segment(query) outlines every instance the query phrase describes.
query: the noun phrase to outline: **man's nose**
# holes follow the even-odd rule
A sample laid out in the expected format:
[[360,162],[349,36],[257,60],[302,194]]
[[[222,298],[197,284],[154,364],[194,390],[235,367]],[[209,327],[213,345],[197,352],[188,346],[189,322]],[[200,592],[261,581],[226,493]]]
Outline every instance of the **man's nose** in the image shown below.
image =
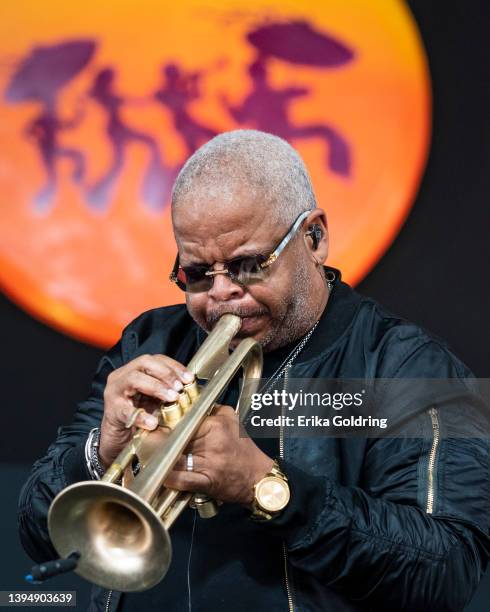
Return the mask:
[[244,290],[242,286],[232,280],[228,274],[224,273],[214,275],[213,284],[207,295],[216,301],[227,301],[233,299],[238,299],[244,295]]

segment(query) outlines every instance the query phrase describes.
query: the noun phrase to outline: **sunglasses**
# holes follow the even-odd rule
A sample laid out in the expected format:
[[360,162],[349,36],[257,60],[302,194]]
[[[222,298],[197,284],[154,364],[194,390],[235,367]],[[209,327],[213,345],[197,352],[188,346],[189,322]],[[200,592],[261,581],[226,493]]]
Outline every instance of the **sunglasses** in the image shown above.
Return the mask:
[[246,286],[264,280],[268,273],[268,268],[276,261],[287,245],[296,234],[304,221],[313,211],[307,210],[300,214],[276,247],[269,255],[255,255],[239,257],[229,261],[224,262],[224,270],[212,270],[213,266],[199,264],[181,267],[178,254],[170,277],[171,281],[176,283],[179,288],[186,292],[193,293],[205,292],[210,290],[214,281],[214,276],[225,273],[235,283]]

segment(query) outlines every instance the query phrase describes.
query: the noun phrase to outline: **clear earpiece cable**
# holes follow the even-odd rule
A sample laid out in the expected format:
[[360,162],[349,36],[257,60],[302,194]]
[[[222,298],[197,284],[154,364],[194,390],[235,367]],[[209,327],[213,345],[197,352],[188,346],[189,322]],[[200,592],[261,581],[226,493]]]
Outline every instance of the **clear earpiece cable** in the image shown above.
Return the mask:
[[192,527],[190,544],[189,551],[187,567],[187,577],[188,599],[188,608],[189,612],[192,612],[191,589],[190,577],[190,573],[191,559],[195,532],[197,516],[197,510],[194,510],[193,524]]

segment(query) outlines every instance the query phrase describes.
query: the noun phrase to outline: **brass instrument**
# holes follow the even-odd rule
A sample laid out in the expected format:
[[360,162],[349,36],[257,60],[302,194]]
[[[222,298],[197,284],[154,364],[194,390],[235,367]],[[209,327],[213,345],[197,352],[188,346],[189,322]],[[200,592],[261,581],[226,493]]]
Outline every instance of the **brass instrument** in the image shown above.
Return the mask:
[[[180,514],[192,500],[202,516],[213,516],[217,510],[217,503],[203,495],[166,489],[162,485],[171,470],[240,367],[244,369],[237,409],[242,419],[248,409],[252,393],[256,392],[262,369],[262,350],[260,345],[251,338],[243,339],[229,356],[230,341],[240,330],[241,320],[238,316],[227,314],[222,316],[188,365],[188,369],[199,379],[208,379],[207,385],[200,388],[196,381],[186,386],[175,404],[163,404],[154,413],[160,420],[160,426],[154,431],[138,429],[132,439],[120,453],[100,481],[86,481],[73,484],[60,492],[51,505],[48,516],[48,526],[51,539],[56,551],[63,557],[77,550],[81,554],[76,572],[85,579],[106,588],[129,592],[146,590],[158,583],[165,575],[171,562],[172,548],[168,530]],[[137,460],[140,465],[139,472],[133,475],[133,466]],[[170,433],[165,433],[163,426],[170,427]],[[122,486],[115,483],[122,478]]]

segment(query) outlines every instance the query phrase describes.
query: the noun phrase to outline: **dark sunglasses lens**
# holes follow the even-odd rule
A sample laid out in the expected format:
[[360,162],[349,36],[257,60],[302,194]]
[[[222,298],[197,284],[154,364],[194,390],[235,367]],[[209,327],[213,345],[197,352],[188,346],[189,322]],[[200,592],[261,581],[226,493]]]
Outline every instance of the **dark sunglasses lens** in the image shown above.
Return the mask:
[[[232,278],[236,281],[245,285],[261,281],[266,277],[268,270],[261,267],[261,264],[265,262],[266,258],[260,255],[259,256],[243,257],[226,263],[226,267]],[[176,277],[177,283],[181,289],[187,292],[194,293],[209,291],[213,284],[214,277],[205,275],[209,268],[204,266],[190,266],[178,269]]]
[[199,266],[188,266],[190,267],[180,268],[177,274],[177,278],[181,284],[185,286],[185,291],[190,292],[199,292],[208,291],[212,285],[212,277],[205,275],[207,268]]
[[259,265],[264,262],[265,258],[261,256],[252,256],[250,257],[245,257],[237,259],[227,263],[227,267],[230,272],[240,283],[247,284],[263,280],[266,274],[265,270]]

